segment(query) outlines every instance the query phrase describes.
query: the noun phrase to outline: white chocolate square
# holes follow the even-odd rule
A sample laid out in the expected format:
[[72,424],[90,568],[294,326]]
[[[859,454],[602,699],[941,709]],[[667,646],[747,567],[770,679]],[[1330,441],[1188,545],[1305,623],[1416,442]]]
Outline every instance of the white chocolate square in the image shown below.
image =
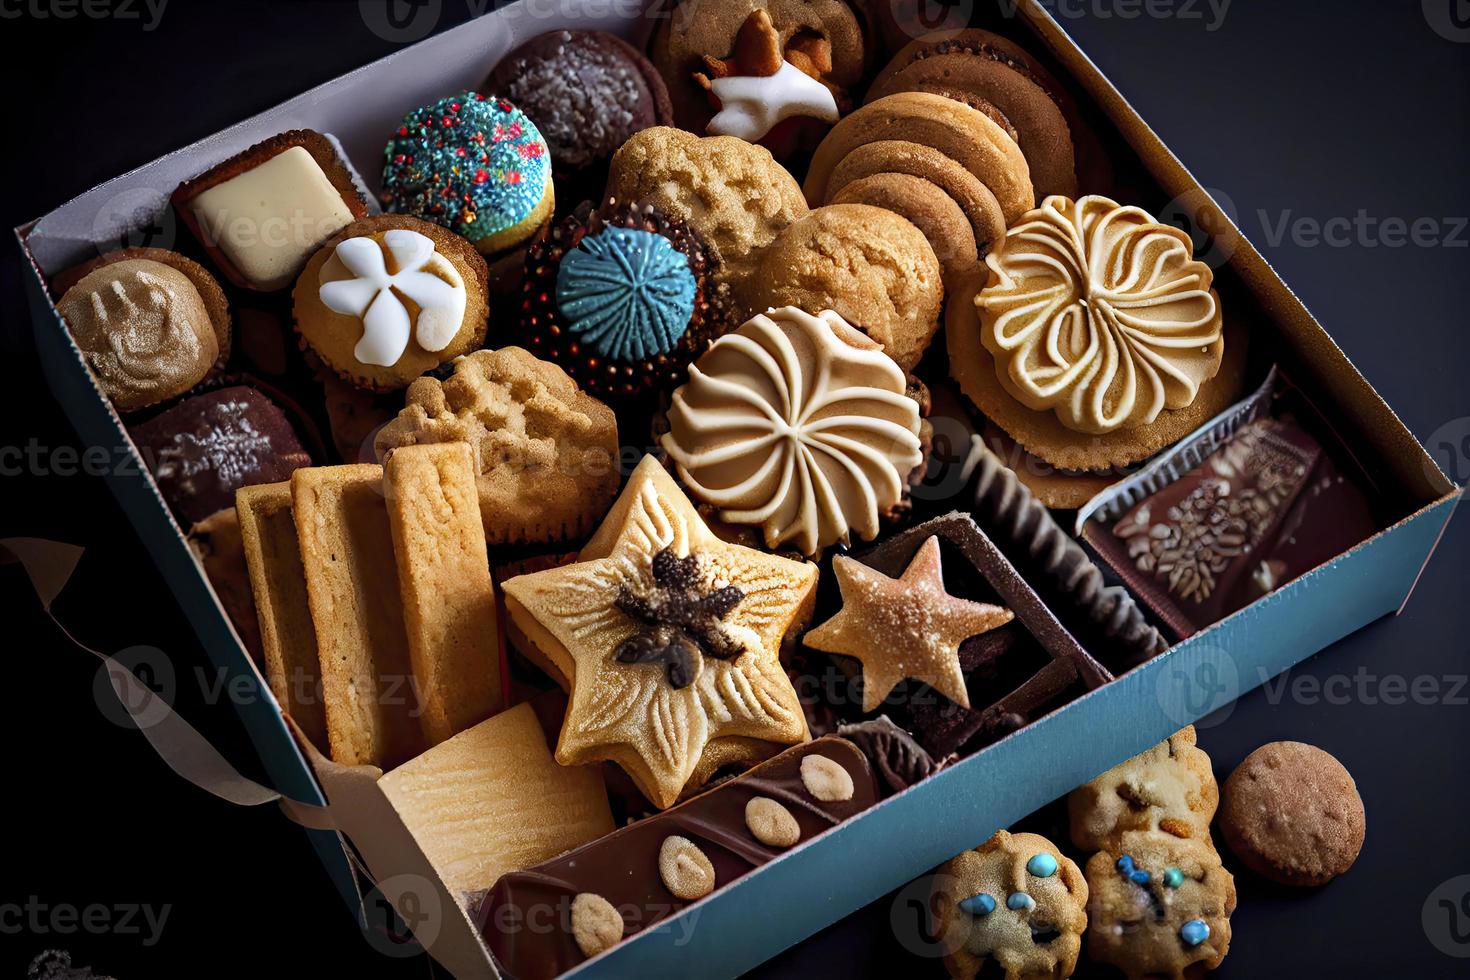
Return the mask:
[[189,203],[205,241],[216,245],[246,280],[256,288],[269,291],[283,288],[293,281],[311,254],[327,239],[353,220],[351,210],[308,150],[295,145],[250,170],[203,191]]

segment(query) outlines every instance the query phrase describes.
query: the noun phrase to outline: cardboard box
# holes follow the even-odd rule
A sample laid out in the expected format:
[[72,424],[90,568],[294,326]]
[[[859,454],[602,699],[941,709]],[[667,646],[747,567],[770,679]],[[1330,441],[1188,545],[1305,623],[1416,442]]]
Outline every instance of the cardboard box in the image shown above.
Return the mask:
[[[713,894],[681,915],[622,943],[575,973],[736,975],[906,881],[1368,622],[1403,606],[1460,494],[1295,296],[1136,113],[1038,3],[997,0],[996,10],[1016,10],[1006,32],[1053,63],[1113,129],[1155,185],[1139,203],[1154,207],[1172,198],[1195,207],[1198,225],[1218,230],[1215,246],[1230,258],[1216,279],[1256,305],[1249,312],[1258,330],[1271,330],[1289,373],[1361,451],[1399,519],[1372,538],[1146,664]],[[41,362],[54,393],[85,444],[133,448],[117,415],[98,390],[47,294],[48,276],[117,244],[132,228],[171,220],[166,197],[179,183],[267,136],[303,126],[335,135],[372,184],[385,135],[404,112],[455,90],[476,86],[501,56],[529,36],[560,27],[606,29],[641,38],[653,25],[633,4],[568,4],[554,16],[513,5],[402,50],[83,194],[16,232],[30,268],[27,284]],[[375,784],[376,770],[336,766],[297,740],[246,653],[145,468],[111,474],[106,479],[216,663],[232,677],[254,677],[263,696],[237,707],[276,787],[294,799],[359,814],[352,826],[308,831],[348,905],[359,910],[359,886],[341,829],[345,829],[388,900],[440,912],[431,920],[416,916],[424,944],[457,976],[495,976],[488,954]]]

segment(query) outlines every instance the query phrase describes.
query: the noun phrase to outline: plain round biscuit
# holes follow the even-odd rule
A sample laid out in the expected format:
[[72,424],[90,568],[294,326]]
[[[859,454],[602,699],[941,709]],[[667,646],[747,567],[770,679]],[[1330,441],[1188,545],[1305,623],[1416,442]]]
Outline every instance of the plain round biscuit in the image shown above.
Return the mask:
[[1027,163],[1018,145],[987,115],[962,103],[931,93],[903,92],[869,103],[840,121],[825,138],[812,159],[804,189],[809,203],[824,201],[832,170],[847,154],[860,145],[879,140],[905,140],[931,146],[956,160],[988,186],[999,201],[1008,226],[1034,207],[1036,202]]
[[927,45],[922,45],[906,57],[902,51],[878,77],[868,92],[868,102],[899,92],[913,91],[928,92],[952,98],[957,91],[984,100],[995,107],[1012,126],[1027,162],[1038,199],[1055,193],[1075,197],[1077,189],[1073,144],[1069,125],[1056,101],[1027,71],[977,51],[957,51],[921,56]]
[[[356,386],[373,391],[384,392],[403,388],[430,369],[483,346],[488,322],[488,267],[473,243],[436,224],[406,215],[384,214],[353,221],[325,242],[308,260],[292,290],[292,319],[296,332],[325,365]],[[320,298],[319,273],[341,242],[354,237],[381,237],[389,230],[412,230],[433,240],[435,252],[451,262],[460,275],[466,290],[465,316],[459,331],[440,352],[425,351],[411,340],[395,364],[388,366],[368,365],[358,361],[353,353],[363,331],[362,320],[329,310]]]
[[816,209],[786,229],[763,253],[754,274],[744,282],[745,317],[790,304],[813,313],[830,308],[884,347],[885,352],[907,371],[916,365],[937,329],[944,293],[942,267],[923,233],[904,217],[884,209],[862,204],[841,204]]
[[[955,161],[932,147],[902,140],[880,140],[857,147],[835,166],[827,183],[827,194],[834,195],[849,183],[877,173],[901,173],[922,178],[942,188],[959,206],[970,222],[978,256],[983,258],[1006,231],[1005,218],[993,192],[977,177]],[[982,270],[976,269],[977,279]]]
[[672,127],[654,127],[635,134],[613,156],[605,196],[624,202],[655,205],[659,210],[684,220],[704,242],[734,282],[756,261],[756,253],[771,243],[782,230],[809,211],[798,182],[764,148],[731,136],[700,137]]
[[972,404],[1030,453],[1058,469],[1084,472],[1110,471],[1127,467],[1175,443],[1237,401],[1245,381],[1249,331],[1228,317],[1224,326],[1224,353],[1216,375],[1201,385],[1194,401],[1186,408],[1161,411],[1154,422],[1101,435],[1085,434],[1066,428],[1053,413],[1030,410],[1006,392],[997,374],[994,360],[981,342],[979,317],[973,301],[979,287],[970,286],[950,293],[945,314],[945,330],[951,375]]
[[1366,830],[1364,805],[1352,777],[1337,759],[1320,748],[1300,742],[1278,741],[1261,746],[1244,759],[1227,780],[1220,815],[1220,831],[1226,843],[1245,865],[1264,877],[1286,885],[1319,886],[1350,869],[1361,851]]
[[966,215],[956,202],[937,185],[923,178],[899,173],[878,173],[847,183],[832,196],[831,204],[867,204],[887,209],[907,218],[925,235],[941,264],[946,284],[974,280],[979,261],[974,232]]

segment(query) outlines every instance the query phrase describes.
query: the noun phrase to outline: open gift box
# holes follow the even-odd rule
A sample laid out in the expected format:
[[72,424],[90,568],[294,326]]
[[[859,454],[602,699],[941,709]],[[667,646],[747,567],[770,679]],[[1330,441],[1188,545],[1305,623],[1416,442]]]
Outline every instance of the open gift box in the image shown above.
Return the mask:
[[[1308,312],[1187,171],[1038,3],[1022,2],[1011,18],[986,21],[1046,58],[1105,132],[1118,172],[1137,177],[1136,202],[1158,214],[1170,200],[1191,210],[1197,226],[1212,229],[1214,253],[1227,257],[1216,281],[1292,379],[1352,445],[1362,467],[1372,472],[1385,515],[1376,535],[1149,661],[709,895],[673,919],[633,936],[579,969],[621,973],[739,973],[875,898],[1379,616],[1402,607],[1459,497],[1454,487]],[[645,34],[652,24],[634,9],[590,3],[548,17],[515,4],[406,49],[87,192],[17,232],[33,274],[27,281],[40,357],[53,391],[86,444],[135,448],[109,401],[101,394],[50,298],[50,277],[146,226],[172,221],[167,198],[179,183],[273,134],[304,127],[333,135],[372,183],[386,128],[407,110],[477,84],[500,57],[532,35],[563,26]],[[496,975],[489,954],[368,770],[334,765],[294,733],[252,662],[146,468],[106,477],[219,668],[255,680],[263,697],[237,706],[275,787],[294,800],[358,814],[356,823],[309,831],[345,899],[356,908],[361,894],[340,834],[345,830],[383,893],[417,926],[422,941],[456,976]]]

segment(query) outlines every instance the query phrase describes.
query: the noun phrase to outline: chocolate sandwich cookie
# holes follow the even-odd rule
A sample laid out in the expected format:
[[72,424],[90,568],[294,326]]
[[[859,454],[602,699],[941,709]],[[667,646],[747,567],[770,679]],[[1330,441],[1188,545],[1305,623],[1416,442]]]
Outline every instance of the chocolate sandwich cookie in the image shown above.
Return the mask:
[[624,939],[680,913],[687,906],[871,806],[878,798],[872,773],[862,753],[845,739],[828,737],[798,745],[755,768],[669,810],[630,825],[550,861],[500,877],[475,915],[484,940],[504,970],[521,980],[550,980]]

